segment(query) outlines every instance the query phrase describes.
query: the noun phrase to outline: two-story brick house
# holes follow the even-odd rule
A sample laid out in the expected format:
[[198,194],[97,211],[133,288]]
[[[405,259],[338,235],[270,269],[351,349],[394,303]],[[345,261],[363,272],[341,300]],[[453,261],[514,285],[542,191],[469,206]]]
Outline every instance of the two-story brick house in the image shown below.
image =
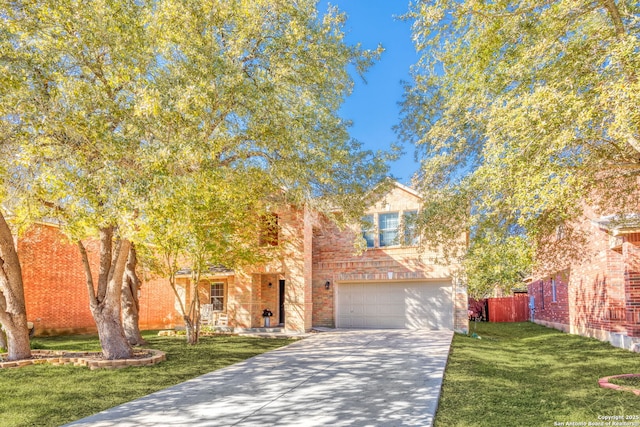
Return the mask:
[[[272,311],[271,325],[298,332],[307,331],[315,327],[364,328],[423,328],[467,330],[467,301],[466,288],[454,280],[455,267],[439,265],[435,260],[437,254],[423,251],[413,230],[411,219],[420,210],[420,196],[410,188],[396,183],[387,194],[371,206],[365,219],[365,229],[359,223],[342,229],[310,209],[289,207],[273,214],[276,226],[262,243],[275,254],[271,262],[236,271],[213,267],[199,282],[199,299],[205,310],[205,320],[235,328],[264,327],[263,310]],[[89,309],[84,275],[76,245],[66,242],[54,226],[40,225],[18,241],[24,269],[28,319],[36,325],[37,334],[96,330]],[[176,297],[165,278],[145,279],[140,294],[141,328],[172,328],[184,324],[176,308]],[[186,270],[178,276],[180,298],[187,298],[189,274]]]
[[[209,274],[201,283],[201,303],[211,303],[214,318],[221,313],[229,327],[250,328],[263,326],[262,312],[266,309],[272,312],[271,325],[279,325],[290,331],[307,331],[314,327],[361,328],[421,328],[467,330],[467,289],[454,280],[454,268],[436,263],[436,254],[423,251],[413,231],[411,219],[420,210],[420,197],[415,191],[396,182],[390,191],[367,211],[365,230],[358,224],[342,229],[319,215],[304,209],[291,208],[277,213],[278,232],[277,242],[282,256],[276,261],[244,271],[220,271]],[[358,239],[365,239],[367,249],[358,254],[354,243]]]

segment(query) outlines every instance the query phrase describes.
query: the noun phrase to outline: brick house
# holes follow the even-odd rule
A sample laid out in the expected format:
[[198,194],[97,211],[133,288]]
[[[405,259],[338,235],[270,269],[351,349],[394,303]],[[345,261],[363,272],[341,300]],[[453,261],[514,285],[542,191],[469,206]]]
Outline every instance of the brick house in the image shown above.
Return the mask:
[[[205,323],[241,329],[264,327],[263,311],[268,308],[273,314],[270,323],[290,331],[307,331],[314,327],[371,328],[424,328],[466,330],[468,325],[466,288],[454,279],[455,267],[436,264],[437,254],[423,251],[413,231],[411,219],[420,208],[420,196],[411,189],[396,182],[390,191],[367,211],[365,231],[359,224],[341,229],[317,213],[292,207],[277,212],[274,219],[277,226],[262,244],[274,254],[272,262],[234,271],[217,266],[201,277],[198,291]],[[85,280],[78,247],[64,238],[56,226],[40,224],[18,240],[18,249],[23,267],[28,319],[35,324],[37,334],[96,331],[89,309]],[[166,279],[144,277],[140,295],[140,329],[164,329],[184,325],[176,308],[178,302]],[[177,276],[180,299],[191,300],[188,291],[189,271],[183,270]],[[366,249],[357,255],[354,243],[358,238]]]
[[[437,254],[422,251],[411,227],[411,219],[420,208],[420,196],[411,189],[396,182],[392,189],[368,210],[366,218],[367,229],[362,230],[360,225],[340,229],[322,216],[305,209],[292,208],[277,213],[278,234],[276,242],[282,256],[268,264],[243,271],[213,271],[202,280],[200,288],[200,302],[212,313],[212,324],[221,315],[228,326],[239,328],[253,328],[265,325],[262,313],[266,309],[273,313],[270,323],[291,331],[308,331],[313,327],[366,328],[424,328],[466,330],[468,325],[466,288],[454,280],[454,267],[440,265],[435,262]],[[354,240],[362,238],[367,247],[362,254],[355,254]]]
[[590,217],[584,218],[577,227],[589,234],[588,244],[583,248],[585,256],[582,261],[573,263],[563,270],[548,276],[530,281],[528,285],[530,300],[534,308],[534,322],[571,333],[591,337],[610,342],[615,346],[632,350],[640,351],[640,228],[637,216],[629,216],[621,220],[613,216],[599,217],[590,212]]

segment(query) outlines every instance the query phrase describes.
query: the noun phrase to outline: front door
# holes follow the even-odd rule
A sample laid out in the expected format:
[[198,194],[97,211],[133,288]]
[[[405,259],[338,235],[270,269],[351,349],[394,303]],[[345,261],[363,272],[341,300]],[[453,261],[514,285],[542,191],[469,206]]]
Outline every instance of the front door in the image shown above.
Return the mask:
[[279,324],[284,325],[285,319],[285,311],[284,307],[285,297],[285,280],[279,280]]

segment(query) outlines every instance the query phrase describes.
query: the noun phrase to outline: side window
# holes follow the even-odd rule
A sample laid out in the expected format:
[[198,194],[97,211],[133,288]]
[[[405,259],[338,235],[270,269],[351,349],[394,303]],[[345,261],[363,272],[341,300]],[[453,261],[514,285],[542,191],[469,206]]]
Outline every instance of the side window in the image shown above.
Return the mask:
[[375,244],[374,222],[373,215],[367,215],[362,218],[362,233],[363,237],[366,241],[368,248],[373,248]]
[[419,245],[419,234],[417,230],[417,210],[410,211],[405,211],[403,214],[403,245],[408,246],[415,246]]
[[552,302],[557,302],[557,295],[556,282],[554,278],[551,279],[552,295]]
[[379,231],[380,247],[388,246],[397,245],[399,244],[398,235],[398,230],[399,224],[398,217],[398,213],[386,213],[382,214],[379,214]]

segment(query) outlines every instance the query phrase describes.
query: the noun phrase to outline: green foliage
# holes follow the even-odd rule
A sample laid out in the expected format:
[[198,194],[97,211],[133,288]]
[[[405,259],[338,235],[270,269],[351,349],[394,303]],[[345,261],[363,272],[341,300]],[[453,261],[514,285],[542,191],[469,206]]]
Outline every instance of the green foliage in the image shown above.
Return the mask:
[[[167,360],[157,365],[113,370],[92,370],[82,367],[38,365],[0,371],[0,425],[5,426],[59,426],[103,410],[241,361],[267,351],[289,344],[291,340],[281,339],[266,339],[230,336],[203,337],[199,346],[187,346],[181,337],[158,337],[155,332],[143,332],[144,339],[149,343],[148,347],[167,352]],[[65,337],[42,337],[37,339],[40,348],[55,350],[99,351],[100,345],[97,336],[69,336]]]
[[424,160],[418,183],[437,209],[427,209],[425,236],[433,236],[435,242],[453,244],[450,235],[469,229],[472,242],[485,239],[482,230],[488,227],[505,235],[496,241],[509,247],[509,236],[523,236],[535,250],[561,223],[580,217],[585,202],[598,205],[601,212],[615,213],[637,208],[637,181],[640,170],[640,82],[636,73],[640,66],[640,5],[631,1],[538,1],[491,2],[440,0],[414,2],[407,18],[414,20],[412,36],[422,56],[413,69],[414,82],[407,89],[403,107],[403,119],[398,131],[401,138],[417,144],[419,154]]
[[605,376],[636,372],[640,358],[637,353],[615,348],[608,343],[565,333],[530,323],[492,323],[478,322],[475,331],[482,339],[456,334],[452,344],[435,421],[436,427],[459,426],[547,426],[570,421],[577,423],[599,422],[598,416],[612,414],[635,415],[638,407],[637,395],[599,388],[598,379]]
[[[328,214],[340,208],[347,219],[360,218],[366,192],[386,175],[385,156],[365,150],[348,136],[347,124],[337,115],[340,105],[351,90],[350,65],[363,74],[380,53],[344,43],[342,29],[345,16],[332,7],[321,17],[313,0],[189,0],[83,2],[78,0],[29,2],[0,0],[0,131],[0,153],[10,153],[0,169],[2,199],[11,189],[13,210],[24,223],[45,217],[62,219],[63,229],[74,241],[96,236],[99,231],[114,230],[113,241],[130,241],[139,248],[148,243],[171,257],[169,276],[186,263],[197,273],[211,263],[234,267],[257,259],[255,240],[257,219],[266,211],[286,204],[309,205]],[[100,284],[105,290],[110,254],[102,251]]]
[[[56,217],[65,220],[66,231],[76,239],[95,233],[96,228],[116,225],[121,236],[145,241],[141,229],[157,235],[145,222],[160,210],[165,215],[180,216],[183,203],[206,205],[211,211],[206,223],[223,227],[216,236],[228,236],[233,225],[237,231],[242,209],[253,209],[258,202],[310,204],[328,213],[340,207],[349,218],[359,218],[364,194],[384,177],[386,155],[362,150],[360,144],[350,139],[347,124],[336,113],[353,84],[347,68],[353,66],[363,74],[380,53],[345,44],[341,27],[346,17],[334,8],[319,16],[315,1],[262,0],[258,1],[225,0],[132,2],[124,0],[91,4],[74,0],[37,2],[0,2],[0,29],[0,65],[3,96],[0,102],[0,124],[7,129],[0,149],[11,146],[7,175],[13,178],[8,185],[21,188],[13,209],[23,218]],[[239,206],[226,222],[226,210],[238,201]],[[251,225],[246,214],[241,224]]]
[[463,260],[463,264],[465,271],[469,272],[467,283],[469,296],[478,299],[486,298],[491,296],[494,288],[498,287],[507,292],[523,285],[524,275],[531,264],[531,247],[524,237],[515,235],[509,236],[493,233],[473,240]]

